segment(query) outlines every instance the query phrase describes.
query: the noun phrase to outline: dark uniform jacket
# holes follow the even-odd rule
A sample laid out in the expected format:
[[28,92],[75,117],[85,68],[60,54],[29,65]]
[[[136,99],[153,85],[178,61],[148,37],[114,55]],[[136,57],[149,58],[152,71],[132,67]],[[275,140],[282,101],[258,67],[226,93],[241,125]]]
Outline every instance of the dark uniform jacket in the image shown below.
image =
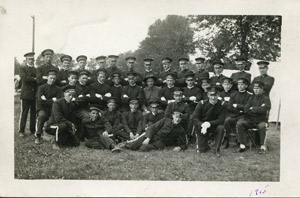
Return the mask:
[[35,100],[36,95],[37,91],[36,73],[36,69],[33,65],[32,67],[26,66],[22,66],[20,69],[20,75],[22,82],[21,92],[20,99],[33,100]]
[[[128,99],[133,98],[137,98],[139,101],[140,106],[144,101],[144,94],[143,90],[140,86],[136,85],[134,86],[128,85],[124,87],[123,86],[123,91],[122,100],[124,103],[128,103]],[[129,98],[124,98],[123,96],[125,93],[128,97]]]
[[190,71],[189,69],[186,69],[182,70],[182,71],[178,73],[178,79],[177,79],[175,84],[177,85],[175,86],[181,87],[185,87],[186,85],[186,81],[185,83],[186,79],[185,74]]
[[[110,77],[112,73],[117,72],[121,73],[122,75],[122,71],[117,67],[109,67],[105,70],[107,71],[107,76],[109,76]],[[121,77],[124,78],[124,76]]]
[[[41,110],[41,109],[45,110],[49,110],[50,113],[52,106],[53,102],[52,98],[60,99],[58,98],[60,98],[62,94],[61,92],[61,88],[54,84],[52,85],[50,85],[47,83],[42,85],[38,88],[37,99],[37,111]],[[43,100],[40,98],[44,95],[45,96],[47,100]]]
[[224,101],[228,102],[230,98],[231,94],[235,93],[237,91],[233,89],[233,87],[230,87],[232,88],[228,90],[227,92],[224,90],[220,92],[220,96]]
[[122,105],[122,101],[123,89],[122,85],[119,84],[118,86],[114,85],[113,84],[110,88],[110,92],[112,96],[113,97],[115,98],[118,106],[120,107]]
[[183,101],[179,102],[172,102],[167,105],[165,112],[165,117],[172,119],[173,112],[175,111],[179,111],[183,113],[182,117],[182,121],[188,121],[189,117],[189,107],[187,103]]
[[210,79],[210,84],[213,85],[217,85],[221,86],[222,82],[222,79],[226,77],[227,76],[225,76],[222,74],[218,75],[220,76],[212,76]]
[[[230,99],[227,106],[227,117],[240,117],[244,115],[244,108],[249,99],[253,94],[247,91],[241,92],[238,91],[232,94],[231,93]],[[232,105],[235,104],[237,104],[237,106],[236,108]]]
[[148,105],[150,104],[148,103],[155,101],[159,101],[160,99],[160,91],[161,89],[159,87],[155,86],[151,87],[153,88],[147,87],[146,87],[143,89],[145,98],[145,104]]
[[151,112],[143,116],[143,129],[147,128],[148,127],[162,119],[163,119],[164,115],[164,113],[163,112],[159,112],[156,114],[155,115]]
[[173,94],[174,96],[174,91],[177,90],[178,90],[178,88],[174,86],[170,88],[168,86],[161,88],[160,93],[160,100],[162,96],[163,97],[168,101],[168,100],[172,100],[174,99]]
[[153,71],[152,69],[148,71],[146,70],[144,71],[141,76],[142,76],[142,80],[143,79],[147,76],[152,75],[156,77],[158,80],[159,76],[159,73],[155,71]]
[[209,73],[204,69],[202,70],[198,70],[195,74],[195,83],[197,87],[201,87],[201,84],[200,79],[205,77],[208,78],[209,78]]
[[225,119],[226,111],[226,106],[224,101],[218,100],[218,102],[214,105],[213,105],[208,101],[210,100],[206,100],[199,102],[194,112],[191,117],[191,119],[194,123],[200,130],[202,123],[206,122],[210,122],[211,126],[210,128],[215,127],[219,126],[217,125],[222,125]]
[[142,130],[143,132],[142,123],[142,112],[140,111],[133,112],[129,111],[125,111],[127,112],[123,112],[122,117],[122,123],[125,131],[129,134],[131,131],[134,134],[141,134]]
[[[141,74],[137,72],[133,69],[129,70],[125,70],[127,71],[123,72],[123,75],[124,77],[127,76],[127,73],[132,72],[136,73],[136,83],[138,86],[142,86],[143,79]],[[121,80],[121,84],[124,86],[125,86],[129,85],[128,81],[124,81],[126,80],[122,81]]]
[[275,77],[270,76],[266,74],[267,75],[264,75],[258,76],[254,78],[251,85],[251,89],[250,89],[252,92],[253,88],[253,82],[258,81],[260,81],[264,83],[264,89],[263,87],[264,93],[264,95],[269,96],[271,90],[274,84],[275,79],[273,78]]
[[[37,68],[37,70],[36,74],[38,86],[42,85],[48,82],[47,81],[47,80],[42,78],[43,76],[47,76],[47,71],[51,69],[57,70],[58,72],[58,68],[57,68],[54,66],[50,64],[46,64],[44,65],[43,65]],[[58,84],[58,81],[56,80],[55,84],[59,85]]]
[[165,80],[166,74],[171,72],[175,74],[177,78],[178,75],[176,71],[171,69],[170,69],[166,71],[161,71],[159,74],[159,80],[160,78],[162,82],[163,81]]
[[[95,104],[97,104],[101,106],[101,108],[107,107],[106,106],[106,100],[109,98],[105,96],[105,94],[110,93],[110,87],[109,85],[105,83],[101,84],[101,83],[97,81],[90,85],[90,91],[91,99],[90,103]],[[102,99],[96,97],[96,94],[98,94],[102,95]]]
[[251,74],[247,72],[243,71],[241,72],[240,70],[239,72],[233,73],[232,73],[231,77],[233,80],[233,82],[236,86],[237,84],[237,80],[240,78],[244,78],[248,80],[250,83],[251,81]]
[[116,110],[111,111],[107,110],[103,112],[102,113],[102,114],[109,122],[113,129],[120,127],[121,124],[122,126],[122,113],[121,115],[120,111]]
[[[68,70],[62,69],[60,69],[57,76],[57,80],[56,80],[59,86],[63,86],[68,84]],[[62,81],[64,80],[67,82],[63,83],[60,81]]]
[[[190,113],[193,112],[197,104],[201,99],[201,89],[197,87],[193,86],[192,88],[186,87],[183,88],[183,94],[185,97],[184,96],[184,101],[189,105],[189,109]],[[195,96],[196,97],[196,101],[195,102],[190,100],[189,98],[192,96]]]
[[65,99],[66,98],[61,98],[54,102],[51,111],[51,115],[49,121],[50,124],[56,124],[65,122],[70,123],[72,122],[73,118],[73,113],[75,109],[75,105],[72,101],[68,103]]
[[[268,113],[271,108],[271,102],[268,96],[263,95],[265,94],[261,94],[259,95],[252,95],[249,99],[244,108],[245,116],[247,118],[252,122],[256,123],[257,122],[267,122],[268,120]],[[252,106],[252,110],[250,109]]]
[[145,135],[147,138],[159,140],[165,143],[167,147],[169,145],[177,146],[181,147],[182,150],[186,149],[185,135],[185,131],[181,125],[180,123],[176,125],[173,123],[172,119],[168,118],[164,118],[149,127],[146,131],[146,135]]
[[92,121],[92,120],[88,118],[89,119],[83,119],[82,123],[83,127],[83,130],[85,130],[88,132],[89,136],[90,139],[97,138],[99,138],[100,134],[106,131],[109,133],[111,132],[112,128],[112,127],[108,120],[103,116],[99,116],[95,121]]
[[90,94],[90,87],[86,85],[83,85],[78,82],[77,82],[75,86],[75,90],[76,94],[75,96],[78,104],[78,107],[85,108],[83,107],[87,107],[90,101],[91,97],[85,95]]

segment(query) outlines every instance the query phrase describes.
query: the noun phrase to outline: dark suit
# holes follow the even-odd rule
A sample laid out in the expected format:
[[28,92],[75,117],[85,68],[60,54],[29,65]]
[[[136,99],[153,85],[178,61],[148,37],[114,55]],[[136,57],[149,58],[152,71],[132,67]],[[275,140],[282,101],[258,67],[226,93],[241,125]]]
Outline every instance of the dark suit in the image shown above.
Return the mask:
[[266,74],[267,75],[263,75],[255,77],[253,80],[249,90],[252,91],[253,91],[253,82],[258,81],[260,81],[264,83],[264,88],[263,88],[265,96],[269,96],[271,90],[274,84],[275,79],[273,78],[275,77],[270,76]]
[[[43,65],[37,68],[36,77],[38,79],[36,79],[38,86],[40,86],[46,83],[47,81],[47,80],[42,78],[43,76],[47,76],[47,71],[51,69],[57,70],[58,72],[58,68],[57,68],[54,66],[50,64],[47,64]],[[59,84],[58,81],[54,82],[58,85]]]

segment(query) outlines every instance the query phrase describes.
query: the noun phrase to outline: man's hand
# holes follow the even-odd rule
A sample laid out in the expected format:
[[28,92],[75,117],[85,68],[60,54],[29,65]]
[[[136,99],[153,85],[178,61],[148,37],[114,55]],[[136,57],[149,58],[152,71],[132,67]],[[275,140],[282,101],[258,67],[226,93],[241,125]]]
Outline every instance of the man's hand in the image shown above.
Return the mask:
[[237,104],[233,104],[233,107],[236,108],[237,108]]
[[204,128],[210,128],[211,124],[209,122],[205,121],[206,122],[202,123],[201,127]]
[[194,101],[196,101],[197,98],[195,96],[191,96],[190,98],[189,96],[189,100]]
[[55,97],[53,97],[52,100],[55,101],[58,99]]
[[124,78],[125,81],[128,81],[128,78]]
[[111,93],[107,93],[103,96],[107,97],[111,97]]
[[176,147],[172,150],[176,152],[182,151],[181,150],[181,148],[180,147]]
[[94,95],[98,98],[102,99],[102,95],[97,93]]
[[204,126],[201,130],[202,135],[203,134],[206,134],[207,132],[207,128],[204,128]]
[[161,97],[161,101],[166,101],[165,97]]
[[41,97],[42,100],[47,100],[45,96],[43,94]]
[[253,110],[253,107],[250,107],[250,110]]
[[77,97],[80,98],[84,96],[82,94]]
[[230,99],[230,97],[224,97],[224,99],[227,103]]
[[175,100],[168,100],[168,104],[172,102],[175,102]]
[[128,95],[124,94],[123,97],[124,98],[128,98]]
[[72,133],[74,136],[77,130],[74,124],[72,122]]
[[46,76],[42,76],[42,80],[43,79],[47,80],[49,78]]
[[77,99],[73,97],[71,101],[75,101]]
[[90,94],[86,94],[87,97],[90,97]]
[[109,137],[109,135],[107,131],[105,131],[101,134],[105,137]]
[[146,138],[142,143],[144,145],[148,145],[150,141],[150,138]]
[[135,139],[135,137],[133,133],[131,131],[130,133],[130,137],[131,141],[133,139]]
[[61,83],[67,83],[67,81],[66,80],[62,80]]

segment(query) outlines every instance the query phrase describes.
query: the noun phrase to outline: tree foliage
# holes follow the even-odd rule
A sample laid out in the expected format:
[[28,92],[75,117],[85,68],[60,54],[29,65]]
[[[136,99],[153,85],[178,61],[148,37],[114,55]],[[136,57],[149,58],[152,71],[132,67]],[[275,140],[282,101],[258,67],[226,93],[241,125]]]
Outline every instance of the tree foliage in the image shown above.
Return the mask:
[[281,41],[281,28],[282,20],[281,16],[254,16],[248,15],[246,16],[242,15],[226,16],[222,15],[214,16],[190,15],[189,19],[196,33],[197,48],[208,57],[212,59],[223,59],[230,67],[233,57],[240,56],[248,60],[255,59],[262,59],[270,61],[277,61],[280,59]]

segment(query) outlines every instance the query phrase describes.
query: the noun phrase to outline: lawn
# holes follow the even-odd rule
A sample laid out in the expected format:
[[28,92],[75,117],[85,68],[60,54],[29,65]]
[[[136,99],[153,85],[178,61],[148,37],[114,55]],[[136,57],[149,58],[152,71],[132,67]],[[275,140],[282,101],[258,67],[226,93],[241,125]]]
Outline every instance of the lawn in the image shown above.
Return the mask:
[[275,129],[275,125],[270,125],[268,132],[268,138],[269,152],[265,155],[260,155],[256,149],[242,153],[236,154],[232,152],[236,149],[232,145],[229,149],[223,150],[221,158],[216,158],[214,154],[210,151],[205,154],[199,154],[195,152],[194,146],[190,146],[186,151],[177,153],[170,150],[158,151],[154,151],[147,153],[137,152],[125,150],[117,154],[113,154],[109,151],[105,150],[94,150],[86,148],[82,142],[78,148],[64,148],[60,150],[53,150],[50,142],[44,141],[39,145],[34,145],[34,136],[29,134],[28,127],[24,138],[18,137],[18,126],[20,110],[20,105],[19,96],[15,96],[15,114],[14,118],[15,140],[15,179],[74,179],[97,180],[164,180],[187,181],[280,181],[280,131]]

